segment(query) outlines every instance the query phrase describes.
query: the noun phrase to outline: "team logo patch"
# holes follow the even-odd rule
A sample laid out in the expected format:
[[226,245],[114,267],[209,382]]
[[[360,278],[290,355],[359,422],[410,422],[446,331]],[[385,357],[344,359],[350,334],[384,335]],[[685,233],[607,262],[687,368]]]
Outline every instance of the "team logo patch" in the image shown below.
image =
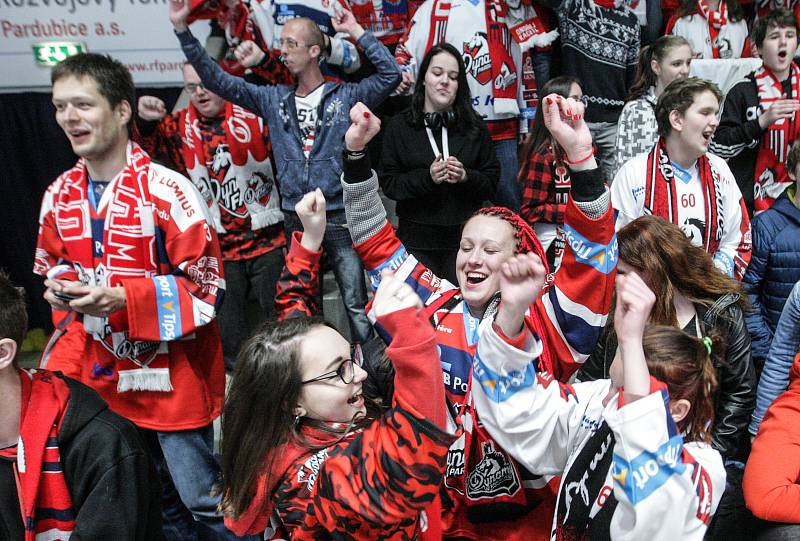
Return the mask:
[[492,441],[486,441],[481,443],[481,459],[475,467],[469,474],[467,481],[467,496],[472,499],[490,498],[498,496],[515,494],[521,486],[517,472],[505,454],[496,450]]
[[488,84],[492,80],[491,65],[491,59],[489,53],[489,47],[486,33],[482,32],[476,32],[470,40],[462,45],[463,58],[466,71],[477,81],[482,85]]

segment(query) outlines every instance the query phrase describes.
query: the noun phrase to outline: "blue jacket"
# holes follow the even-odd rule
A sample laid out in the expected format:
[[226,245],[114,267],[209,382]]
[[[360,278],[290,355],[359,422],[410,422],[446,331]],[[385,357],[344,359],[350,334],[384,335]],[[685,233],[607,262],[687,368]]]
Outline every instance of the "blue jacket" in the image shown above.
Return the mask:
[[754,310],[748,313],[746,319],[747,328],[751,335],[753,360],[759,371],[766,360],[776,327],[785,303],[796,282],[800,279],[800,211],[789,198],[789,192],[795,192],[790,188],[776,200],[771,208],[757,215],[752,222],[753,247],[752,257],[743,280],[743,284]]
[[757,389],[756,407],[753,413],[749,430],[751,434],[755,435],[766,411],[773,401],[788,388],[790,370],[796,356],[800,350],[800,281],[794,287],[785,305],[774,335]]
[[196,70],[206,88],[222,97],[263,117],[269,128],[282,208],[291,212],[305,193],[320,187],[325,197],[327,210],[343,210],[341,179],[344,135],[350,124],[350,108],[360,101],[372,109],[386,99],[400,82],[400,72],[390,52],[368,31],[357,42],[378,72],[356,83],[338,83],[326,82],[318,111],[314,145],[307,159],[303,152],[303,143],[295,107],[295,85],[259,86],[227,73],[213,61],[190,31],[176,33],[186,56]]

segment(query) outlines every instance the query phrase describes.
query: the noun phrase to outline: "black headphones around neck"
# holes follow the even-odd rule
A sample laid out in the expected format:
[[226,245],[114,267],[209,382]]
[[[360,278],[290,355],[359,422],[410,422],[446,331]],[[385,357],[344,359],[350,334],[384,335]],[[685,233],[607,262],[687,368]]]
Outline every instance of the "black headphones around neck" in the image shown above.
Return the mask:
[[447,127],[455,123],[457,119],[457,114],[452,108],[443,112],[432,112],[424,113],[424,118],[426,126],[432,129],[439,129],[443,127]]

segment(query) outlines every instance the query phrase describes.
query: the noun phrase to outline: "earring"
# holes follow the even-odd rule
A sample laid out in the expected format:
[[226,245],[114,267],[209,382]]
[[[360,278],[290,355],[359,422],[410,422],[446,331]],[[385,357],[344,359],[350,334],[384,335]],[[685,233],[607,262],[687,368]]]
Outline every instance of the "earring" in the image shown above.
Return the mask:
[[295,416],[293,424],[293,427],[296,428],[300,422],[302,416],[298,414],[298,415]]

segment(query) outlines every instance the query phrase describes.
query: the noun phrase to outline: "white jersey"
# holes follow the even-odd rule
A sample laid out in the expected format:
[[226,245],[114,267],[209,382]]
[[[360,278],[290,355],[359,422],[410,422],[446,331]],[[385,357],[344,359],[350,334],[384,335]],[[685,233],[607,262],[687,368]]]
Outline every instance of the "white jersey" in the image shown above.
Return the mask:
[[[726,473],[720,453],[703,443],[684,443],[669,413],[666,391],[658,390],[643,398],[619,408],[619,394],[603,403],[611,388],[610,379],[568,385],[559,384],[548,374],[536,374],[534,361],[543,349],[538,338],[530,337],[525,351],[515,348],[497,335],[488,319],[481,324],[477,353],[474,361],[472,393],[479,416],[493,438],[531,473],[542,475],[563,475],[556,510],[583,504],[592,519],[598,514],[612,492],[617,504],[610,519],[610,539],[646,541],[701,540],[725,490]],[[614,452],[604,482],[597,497],[587,491],[588,478],[601,460],[599,454]],[[613,438],[613,448],[601,447],[598,456],[587,457],[582,452],[587,443],[598,431],[609,428]],[[577,464],[586,464],[586,473],[570,471]],[[552,532],[560,528],[557,510]],[[571,478],[579,481],[566,486],[565,479]]]
[[[707,20],[699,14],[694,14],[677,19],[671,33],[674,35],[684,37],[689,43],[693,53],[703,59],[714,59],[710,34]],[[729,22],[721,28],[716,40],[720,59],[734,59],[742,57],[748,34],[748,29],[745,19],[737,22]]]
[[[736,258],[743,235],[749,235],[749,227],[742,233],[742,196],[734,177],[727,164],[721,157],[708,153],[711,167],[719,174],[721,186],[719,203],[722,214],[722,236],[718,250],[711,255],[718,267],[729,276],[734,276]],[[611,186],[612,206],[617,212],[616,231],[640,216],[651,213],[644,207],[648,153],[643,153],[626,162],[617,173]],[[705,230],[705,197],[699,177],[698,167],[695,163],[688,171],[690,175],[687,180],[680,178],[680,171],[675,167],[675,184],[678,197],[678,218],[676,223],[686,234],[694,245],[702,247]]]

